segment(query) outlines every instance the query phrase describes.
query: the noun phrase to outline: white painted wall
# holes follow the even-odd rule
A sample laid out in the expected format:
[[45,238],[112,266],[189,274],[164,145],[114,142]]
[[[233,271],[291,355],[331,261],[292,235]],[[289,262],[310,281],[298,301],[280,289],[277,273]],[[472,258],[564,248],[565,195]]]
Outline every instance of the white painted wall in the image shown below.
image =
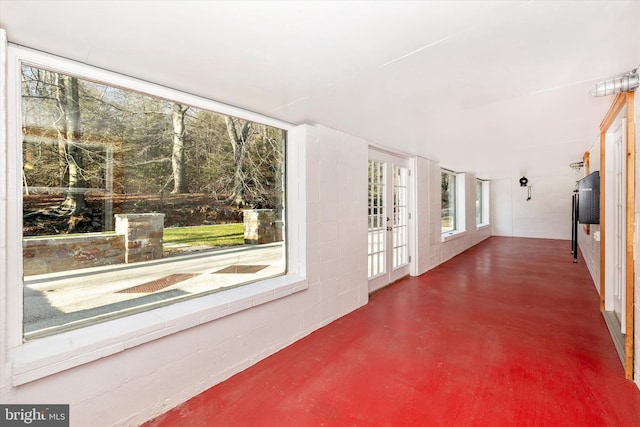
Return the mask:
[[[291,181],[298,183],[287,190],[304,194],[301,229],[291,231],[306,242],[299,255],[305,260],[308,289],[228,316],[177,332],[87,363],[16,386],[12,385],[11,368],[5,338],[8,323],[4,311],[1,318],[2,368],[0,398],[3,403],[45,402],[70,404],[72,409],[71,425],[135,425],[160,414],[364,304],[368,301],[366,261],[367,224],[366,219],[368,145],[366,141],[320,126],[298,126],[289,132],[289,140],[294,148],[290,152],[300,174]],[[490,226],[478,231],[475,224],[475,176],[466,174],[466,233],[443,244],[440,232],[440,165],[426,159],[416,159],[415,163],[417,180],[416,220],[418,271],[422,273],[490,236]],[[6,263],[8,251],[5,239],[0,242],[0,262]],[[4,276],[1,297],[6,304],[5,288],[19,283],[7,283]],[[7,137],[2,133],[3,148]],[[0,195],[6,197],[4,187]]]
[[[6,337],[9,323],[5,309],[0,312],[0,400],[4,403],[69,403],[72,409],[71,425],[80,427],[94,425],[136,425],[173,407],[368,302],[366,261],[367,223],[367,169],[368,145],[366,141],[320,126],[302,125],[290,131],[289,136],[297,172],[292,178],[298,184],[287,189],[303,195],[303,207],[296,211],[303,217],[299,229],[289,231],[305,242],[297,255],[303,259],[308,285],[306,290],[162,337],[18,386],[12,385],[11,366]],[[475,175],[466,173],[465,210],[466,232],[444,243],[440,231],[440,164],[419,157],[415,161],[416,185],[416,265],[414,274],[420,274],[451,258],[490,236],[492,226],[477,230],[475,223]],[[518,230],[528,228],[520,215],[509,214],[510,224],[502,222],[504,206],[492,199],[507,203],[509,211],[521,212],[509,186],[498,181],[497,191],[492,181],[491,202],[492,219],[499,218],[496,229]],[[0,305],[7,308],[7,288],[21,285],[7,280],[5,265],[16,249],[7,247],[5,211],[0,209],[0,281]],[[0,79],[0,154],[6,151],[6,95],[4,79]],[[7,206],[7,179],[0,179],[0,205]],[[0,61],[6,60],[4,33],[0,31]],[[6,174],[6,153],[1,156],[0,174]],[[534,186],[534,199],[539,196]]]
[[[306,262],[307,290],[139,345],[100,359],[18,386],[12,386],[10,361],[6,349],[5,332],[8,324],[4,309],[0,315],[2,344],[0,401],[4,403],[67,403],[71,405],[71,426],[136,425],[171,408],[349,312],[367,303],[368,297],[366,262],[367,220],[367,142],[323,127],[301,126],[290,131],[289,139],[294,146],[301,174],[296,181],[306,195],[303,228],[294,232],[306,236],[306,246],[300,251]],[[8,256],[4,239],[0,244],[0,262],[4,263]],[[0,296],[4,298],[6,288],[20,283],[5,283],[4,276]]]
[[475,174],[465,173],[465,232],[446,242],[442,242],[441,225],[441,167],[437,162],[418,157],[416,161],[416,173],[417,189],[416,202],[417,210],[416,217],[417,255],[417,274],[421,274],[450,259],[489,237],[491,233],[491,227],[488,226],[478,230],[476,226],[476,209],[475,205],[476,179]]
[[[0,220],[0,309],[7,306],[7,282],[6,278],[7,266],[6,228],[7,224],[5,212],[2,207],[7,205],[7,181],[3,176],[7,169],[6,158],[7,160],[7,103],[6,84],[7,54],[7,43],[6,32],[0,27],[0,177]],[[6,362],[5,349],[8,347],[5,309],[0,314],[0,402],[4,403],[3,390],[10,388],[9,377],[4,373],[6,366]]]
[[491,215],[492,235],[503,236],[571,240],[571,216],[572,196],[578,176],[574,173],[569,173],[565,176],[547,177],[528,177],[532,196],[531,200],[527,201],[528,192],[526,187],[520,187],[519,177],[491,180]]
[[[600,292],[600,241],[596,239],[600,231],[600,224],[591,224],[589,227],[589,234],[586,233],[584,224],[578,224],[578,245],[593,280],[595,286],[598,293]],[[598,136],[589,150],[590,156],[590,173],[600,170],[600,142]],[[585,169],[582,169],[579,178],[586,175]]]

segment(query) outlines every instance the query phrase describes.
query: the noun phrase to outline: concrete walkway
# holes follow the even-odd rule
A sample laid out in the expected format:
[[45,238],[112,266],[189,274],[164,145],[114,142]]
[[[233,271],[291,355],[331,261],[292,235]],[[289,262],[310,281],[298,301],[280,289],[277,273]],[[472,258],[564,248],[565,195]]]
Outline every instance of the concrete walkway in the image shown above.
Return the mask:
[[146,262],[98,267],[25,277],[24,300],[24,332],[27,340],[130,314],[196,296],[281,274],[285,271],[284,245],[280,242],[271,244],[199,251]]

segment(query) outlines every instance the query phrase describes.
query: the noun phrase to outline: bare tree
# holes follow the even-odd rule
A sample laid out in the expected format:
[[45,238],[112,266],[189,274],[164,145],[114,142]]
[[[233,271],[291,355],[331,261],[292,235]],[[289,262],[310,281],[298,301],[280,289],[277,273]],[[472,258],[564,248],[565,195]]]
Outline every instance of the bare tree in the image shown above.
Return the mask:
[[[102,217],[111,216],[110,211],[98,204],[108,196],[123,202],[115,207],[122,212],[145,210],[146,197],[167,191],[174,193],[201,193],[218,199],[223,195],[228,205],[241,206],[251,205],[257,208],[282,209],[285,133],[279,129],[172,101],[25,65],[22,72],[24,182],[32,191],[27,201],[31,204],[25,212],[32,224],[48,220],[48,233],[80,232],[97,230],[108,222]],[[39,200],[48,200],[47,209],[37,209]],[[45,199],[39,195],[45,191],[56,197]],[[61,186],[63,198],[56,194]]]
[[57,89],[56,96],[57,105],[59,110],[59,115],[56,125],[58,133],[58,151],[60,167],[61,186],[67,186],[67,193],[62,208],[72,215],[82,212],[85,208],[83,167],[82,150],[79,145],[80,133],[80,112],[78,82],[77,78],[56,73],[55,77]]
[[[229,138],[233,148],[234,180],[233,191],[227,200],[228,203],[241,207],[247,204],[245,190],[245,174],[243,169],[243,165],[246,149],[246,144],[251,128],[252,122],[244,120],[235,119],[229,116],[225,116],[225,121]],[[238,120],[243,123],[238,131],[239,125]]]
[[188,193],[187,181],[186,176],[185,148],[184,144],[185,140],[185,115],[189,107],[174,103],[172,107],[173,131],[173,140],[172,163],[174,187],[171,193],[178,194]]

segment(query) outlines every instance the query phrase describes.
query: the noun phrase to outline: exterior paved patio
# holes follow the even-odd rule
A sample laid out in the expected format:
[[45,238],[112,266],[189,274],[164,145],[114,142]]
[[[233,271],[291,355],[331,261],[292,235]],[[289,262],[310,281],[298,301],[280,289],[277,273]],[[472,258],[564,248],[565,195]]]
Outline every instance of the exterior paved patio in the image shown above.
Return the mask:
[[24,300],[24,331],[26,340],[122,316],[178,301],[284,273],[285,269],[284,244],[280,243],[220,249],[203,250],[145,262],[98,267],[25,277]]

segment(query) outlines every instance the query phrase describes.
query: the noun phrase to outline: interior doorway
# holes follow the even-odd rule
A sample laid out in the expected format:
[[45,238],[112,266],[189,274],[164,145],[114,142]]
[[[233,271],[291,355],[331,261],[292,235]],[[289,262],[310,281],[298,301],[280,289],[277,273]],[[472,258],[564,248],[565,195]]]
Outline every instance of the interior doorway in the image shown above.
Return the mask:
[[601,181],[600,188],[601,203],[600,278],[600,304],[604,317],[625,369],[626,378],[633,379],[633,314],[634,270],[633,247],[634,235],[635,179],[635,131],[634,92],[625,92],[617,95],[600,128]]
[[369,292],[373,292],[409,274],[409,268],[411,260],[410,251],[411,246],[409,228],[410,214],[409,210],[410,202],[410,171],[408,159],[370,148],[369,152],[368,169],[368,265]]
[[626,299],[626,216],[626,152],[627,148],[626,135],[626,109],[623,108],[606,134],[606,156],[607,164],[605,208],[610,214],[606,216],[606,229],[610,231],[606,241],[605,282],[605,311],[609,315],[614,317],[615,327],[622,336],[626,334],[626,308],[624,303]]

